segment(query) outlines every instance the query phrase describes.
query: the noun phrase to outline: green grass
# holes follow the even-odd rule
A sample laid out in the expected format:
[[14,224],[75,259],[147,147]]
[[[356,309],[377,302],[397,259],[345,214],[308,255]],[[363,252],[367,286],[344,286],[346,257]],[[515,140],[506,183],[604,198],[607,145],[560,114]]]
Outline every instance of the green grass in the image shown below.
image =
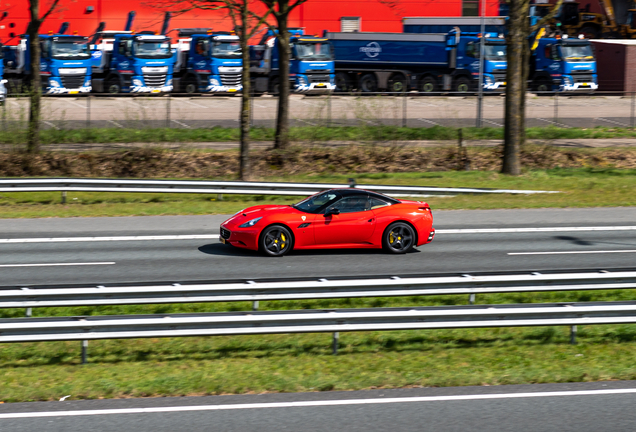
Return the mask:
[[[339,355],[331,356],[331,334],[241,336],[93,341],[89,343],[89,364],[80,366],[80,344],[76,342],[5,344],[0,349],[0,401],[56,400],[68,394],[73,399],[113,397],[168,396],[212,394],[344,390],[414,386],[435,386],[516,384],[624,379],[636,379],[636,360],[632,357],[636,344],[636,325],[579,326],[578,346],[569,345],[568,327],[556,327],[341,333]],[[420,297],[261,302],[261,310],[273,310],[319,308],[412,306],[466,304],[465,296]],[[249,303],[216,303],[210,304],[124,306],[34,309],[34,316],[64,316],[145,313],[172,313],[249,310]],[[633,298],[635,290],[556,293],[477,295],[478,303],[494,303],[627,300]],[[3,318],[21,316],[24,310],[2,310],[0,314]]]
[[[235,128],[212,127],[205,129],[187,129],[153,128],[136,129],[98,128],[69,130],[48,129],[41,132],[41,144],[144,143],[172,142],[177,143],[202,142],[223,142],[239,140],[239,130]],[[426,140],[457,140],[459,128],[436,126],[425,128],[411,128],[392,126],[368,126],[334,127],[314,126],[316,127],[292,127],[290,131],[291,141],[330,141],[334,140],[357,141]],[[527,136],[531,139],[621,138],[636,137],[636,130],[629,128],[602,127],[584,128],[535,127],[527,129]],[[464,138],[469,140],[482,139],[503,139],[503,128],[486,127],[482,128],[462,128]],[[26,140],[26,130],[0,131],[0,144],[23,145]],[[274,141],[274,128],[252,128],[251,138],[258,141]]]
[[[452,197],[430,197],[426,199],[434,210],[451,209],[485,209],[567,207],[604,207],[636,205],[636,196],[633,192],[633,186],[636,180],[636,170],[631,170],[579,168],[528,171],[517,177],[502,175],[496,172],[478,171],[463,172],[454,171],[414,173],[344,174],[340,175],[332,174],[302,175],[265,178],[270,181],[290,181],[347,184],[348,178],[354,176],[359,184],[394,184],[451,187],[476,187],[542,190],[556,190],[562,193],[554,194],[512,195],[459,195]],[[100,216],[215,214],[230,214],[248,206],[266,203],[289,204],[298,201],[298,197],[225,195],[220,202],[215,195],[185,194],[87,193],[68,192],[67,204],[62,205],[60,192],[32,193],[17,192],[13,193],[2,192],[0,196],[0,217],[7,218]]]

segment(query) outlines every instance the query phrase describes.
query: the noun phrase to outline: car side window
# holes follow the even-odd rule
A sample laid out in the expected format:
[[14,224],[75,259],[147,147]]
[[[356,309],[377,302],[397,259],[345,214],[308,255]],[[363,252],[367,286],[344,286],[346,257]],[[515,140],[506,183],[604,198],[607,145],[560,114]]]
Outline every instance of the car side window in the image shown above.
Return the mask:
[[375,198],[371,197],[370,200],[370,207],[373,211],[373,209],[378,209],[387,206],[391,205],[390,204],[382,200]]
[[368,196],[364,195],[355,195],[351,196],[348,196],[338,201],[329,208],[337,208],[340,213],[346,213],[361,212],[370,210],[371,208],[370,202]]

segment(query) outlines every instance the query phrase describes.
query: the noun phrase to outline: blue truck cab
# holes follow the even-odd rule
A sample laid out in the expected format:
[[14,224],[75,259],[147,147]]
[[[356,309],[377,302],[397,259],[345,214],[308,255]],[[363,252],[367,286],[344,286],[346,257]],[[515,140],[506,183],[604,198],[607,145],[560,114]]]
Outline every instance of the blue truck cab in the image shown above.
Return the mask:
[[[40,72],[43,94],[72,94],[87,93],[91,91],[91,58],[88,46],[88,38],[75,35],[55,34],[39,35],[41,51],[40,64]],[[32,75],[32,69],[30,59],[30,45],[28,35],[23,35],[17,45],[3,47],[5,68],[4,72],[9,88],[19,91],[30,84]]]
[[0,41],[0,104],[6,102],[7,90],[5,84],[8,81],[4,79],[4,57],[3,53],[4,51],[2,43]]
[[530,70],[530,86],[532,91],[591,92],[598,89],[598,83],[596,62],[590,41],[586,39],[576,39],[564,37],[562,38],[545,38],[539,39],[536,49],[532,52]]
[[[331,43],[327,38],[305,35],[302,28],[289,28],[291,49],[290,70],[288,80],[290,87],[297,93],[325,93],[335,90],[334,71],[334,58]],[[281,82],[279,75],[279,60],[278,31],[269,30],[258,45],[250,47],[250,72],[255,92],[260,93],[264,92],[277,93]]]
[[506,41],[501,37],[496,34],[487,33],[482,37],[474,33],[464,33],[458,37],[459,41],[456,45],[453,40],[455,37],[453,33],[449,34],[449,47],[451,51],[456,50],[455,56],[456,70],[463,70],[468,71],[474,79],[478,79],[480,66],[481,44],[484,43],[483,76],[483,89],[493,91],[497,90],[502,91],[506,85],[507,56]]
[[174,69],[174,91],[186,93],[234,93],[242,91],[242,55],[238,36],[227,32],[213,32],[212,29],[196,28],[192,29],[179,29],[179,40],[172,46],[176,51],[177,60]]

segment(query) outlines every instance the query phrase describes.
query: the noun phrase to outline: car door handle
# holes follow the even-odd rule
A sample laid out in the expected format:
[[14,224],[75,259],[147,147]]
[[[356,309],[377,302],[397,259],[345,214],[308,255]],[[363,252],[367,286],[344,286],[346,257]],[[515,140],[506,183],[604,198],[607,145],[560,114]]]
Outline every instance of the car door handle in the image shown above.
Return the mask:
[[374,220],[374,218],[372,218],[367,221],[369,222],[373,222]]

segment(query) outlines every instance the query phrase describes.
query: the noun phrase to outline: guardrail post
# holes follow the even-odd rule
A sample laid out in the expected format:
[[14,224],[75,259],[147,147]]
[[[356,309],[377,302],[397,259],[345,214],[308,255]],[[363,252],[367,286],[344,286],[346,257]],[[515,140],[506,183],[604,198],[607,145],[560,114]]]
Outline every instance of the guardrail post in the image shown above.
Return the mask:
[[338,351],[339,333],[340,332],[334,332],[333,335],[332,347],[332,351],[333,355],[337,355]]
[[32,317],[32,308],[26,308],[26,309],[25,317],[29,317],[28,318]]
[[469,302],[472,306],[475,302],[475,294],[473,293],[469,295]]
[[82,340],[81,345],[81,362],[82,364],[86,364],[87,362],[87,356],[88,344],[88,340]]
[[571,327],[570,338],[570,344],[572,345],[576,345],[577,343],[576,339],[577,335],[577,327],[576,325],[572,325]]
[[253,301],[252,304],[252,310],[254,311],[258,311],[259,307],[259,301]]
[[67,191],[62,191],[61,196],[61,204],[66,204],[67,198]]
[[223,194],[217,194],[217,200],[219,201],[223,201]]

